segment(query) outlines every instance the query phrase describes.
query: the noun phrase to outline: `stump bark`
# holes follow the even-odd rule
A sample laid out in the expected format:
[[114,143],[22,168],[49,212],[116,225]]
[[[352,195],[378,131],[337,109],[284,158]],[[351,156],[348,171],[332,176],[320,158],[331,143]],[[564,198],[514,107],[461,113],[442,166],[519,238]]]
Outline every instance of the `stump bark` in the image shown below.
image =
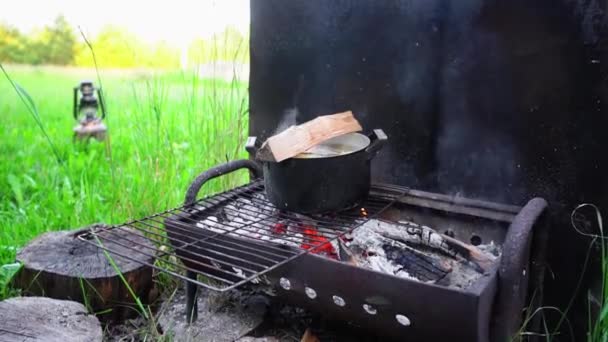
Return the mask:
[[[14,285],[22,290],[23,295],[49,297],[57,299],[73,300],[85,304],[91,312],[98,313],[98,317],[104,321],[117,321],[138,315],[136,303],[127,287],[100,247],[81,240],[76,235],[91,228],[87,227],[76,231],[61,231],[45,233],[32,241],[17,254],[17,260],[24,265],[14,279]],[[134,261],[109,252],[115,264],[133,292],[144,303],[149,303],[149,295],[152,288],[153,269],[141,263],[154,264],[154,256],[146,256],[132,249],[141,251],[147,254],[154,255],[154,245],[145,237],[128,228],[97,233],[107,248],[130,257]],[[127,229],[129,230],[128,240],[118,239],[120,244],[109,240],[114,240]],[[131,248],[122,246],[132,244]]]
[[0,341],[7,342],[39,341],[52,342],[102,342],[102,329],[99,321],[95,316],[87,314],[87,310],[82,304],[71,301],[59,300],[42,297],[17,297],[0,302]]

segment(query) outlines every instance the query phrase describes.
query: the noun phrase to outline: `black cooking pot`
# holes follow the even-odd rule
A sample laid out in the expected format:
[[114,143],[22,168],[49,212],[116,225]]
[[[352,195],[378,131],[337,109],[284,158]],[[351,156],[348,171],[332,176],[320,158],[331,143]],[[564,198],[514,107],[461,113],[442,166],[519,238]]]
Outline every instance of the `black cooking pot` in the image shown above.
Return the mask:
[[[330,139],[312,149],[307,152],[281,162],[259,161],[263,166],[264,179],[267,196],[270,202],[280,209],[304,213],[319,213],[337,211],[354,206],[366,197],[369,191],[371,182],[370,169],[370,161],[387,140],[385,133],[380,129],[376,129],[368,136],[358,133],[350,133]],[[257,153],[256,137],[249,137],[247,144],[247,150],[253,155]]]

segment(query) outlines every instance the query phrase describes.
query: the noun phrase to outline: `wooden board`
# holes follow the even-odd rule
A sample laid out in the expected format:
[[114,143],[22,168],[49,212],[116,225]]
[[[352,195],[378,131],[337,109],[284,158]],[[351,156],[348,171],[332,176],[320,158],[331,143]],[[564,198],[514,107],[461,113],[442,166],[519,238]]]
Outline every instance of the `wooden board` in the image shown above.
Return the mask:
[[93,315],[88,314],[86,309],[82,304],[71,301],[59,300],[42,297],[16,297],[0,302],[0,341],[7,342],[32,342],[36,341],[53,342],[102,342],[102,330],[99,320]]
[[304,152],[316,145],[334,137],[353,132],[361,131],[362,127],[354,117],[351,111],[344,112],[330,115],[320,116],[303,124],[296,126],[292,126],[284,131],[269,138],[264,142],[257,154],[257,158],[263,160],[280,162]]

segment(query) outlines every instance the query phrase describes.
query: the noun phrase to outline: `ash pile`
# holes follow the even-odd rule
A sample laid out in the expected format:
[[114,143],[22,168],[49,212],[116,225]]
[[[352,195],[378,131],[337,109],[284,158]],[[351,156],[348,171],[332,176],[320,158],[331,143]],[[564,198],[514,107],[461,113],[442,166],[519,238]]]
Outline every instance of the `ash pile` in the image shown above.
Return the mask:
[[474,246],[465,244],[439,233],[430,227],[407,221],[391,222],[375,219],[371,219],[338,242],[341,259],[379,272],[390,274],[407,279],[462,289],[466,288],[483,275],[486,270],[500,255],[500,247],[491,242],[489,244]]
[[[361,217],[353,218],[355,229],[335,239],[336,234],[326,222],[331,222],[331,214],[324,218],[322,227],[317,219],[298,214],[298,221],[283,219],[280,211],[270,206],[261,193],[256,193],[250,198],[240,197],[231,201],[197,223],[197,226],[221,234],[309,250],[309,252],[339,261],[406,279],[455,288],[465,289],[481,277],[501,254],[501,247],[492,242],[476,246],[470,245],[440,233],[436,229],[410,221],[391,221],[378,218],[368,218],[364,208],[361,208]],[[242,274],[241,270],[234,268],[235,274]]]

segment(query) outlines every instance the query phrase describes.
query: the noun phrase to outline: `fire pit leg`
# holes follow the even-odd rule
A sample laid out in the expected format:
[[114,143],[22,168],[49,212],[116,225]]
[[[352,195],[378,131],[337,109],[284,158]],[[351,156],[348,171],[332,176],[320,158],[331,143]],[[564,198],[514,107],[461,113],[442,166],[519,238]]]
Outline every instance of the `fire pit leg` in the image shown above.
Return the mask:
[[[197,296],[197,290],[198,288],[196,284],[186,281],[186,312],[187,322],[191,323],[197,320],[198,313]],[[187,271],[187,277],[190,279],[196,280],[197,276],[195,272]]]

